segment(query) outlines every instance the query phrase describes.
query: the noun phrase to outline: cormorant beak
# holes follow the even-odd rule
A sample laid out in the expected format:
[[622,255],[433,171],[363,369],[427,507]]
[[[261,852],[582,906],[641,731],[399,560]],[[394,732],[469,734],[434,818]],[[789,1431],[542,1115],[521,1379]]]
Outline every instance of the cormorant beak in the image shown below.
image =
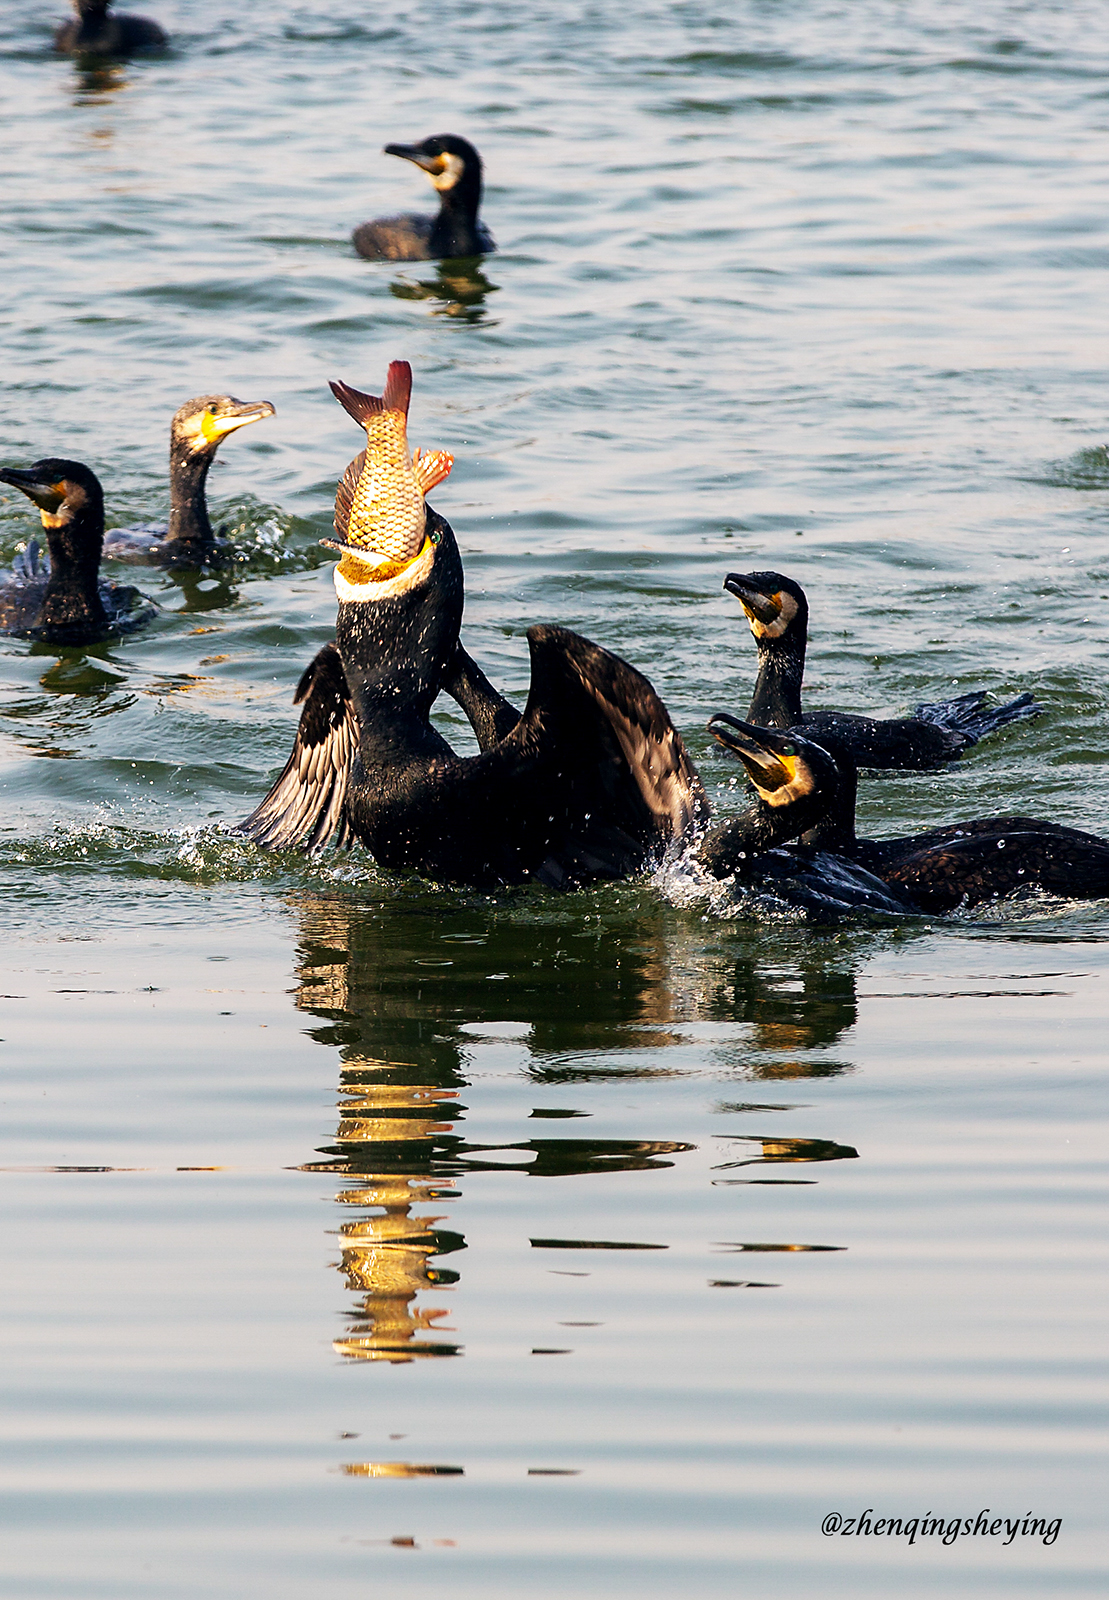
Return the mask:
[[742,574],[729,574],[724,579],[723,588],[739,600],[750,621],[756,621],[765,626],[773,624],[781,614],[782,606],[780,595],[768,595],[754,586]]
[[749,724],[724,713],[717,713],[709,720],[708,729],[720,745],[742,762],[756,788],[770,794],[792,783],[797,775],[798,755],[795,743],[783,735]]
[[435,188],[442,193],[452,189],[462,176],[466,165],[461,157],[450,152],[442,152],[437,155],[428,155],[419,145],[390,144],[384,147],[384,153],[395,155],[412,162],[429,174]]
[[68,487],[65,481],[56,481],[38,476],[33,469],[5,469],[0,469],[0,480],[19,489],[42,510],[51,513],[57,510],[65,501]]
[[396,156],[414,163],[433,176],[436,176],[444,170],[444,159],[442,155],[433,156],[426,154],[419,145],[392,143],[384,147],[384,153]]
[[240,428],[274,415],[275,407],[268,402],[260,402],[236,403],[218,415],[209,410],[205,411],[202,418],[201,430],[204,437],[210,444],[215,445],[224,437]]

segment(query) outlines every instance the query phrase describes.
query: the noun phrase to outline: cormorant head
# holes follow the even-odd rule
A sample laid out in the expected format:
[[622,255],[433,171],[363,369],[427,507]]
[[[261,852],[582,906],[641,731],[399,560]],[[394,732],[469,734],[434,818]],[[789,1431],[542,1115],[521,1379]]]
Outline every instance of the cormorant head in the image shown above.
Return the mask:
[[418,144],[391,143],[384,147],[384,153],[391,154],[413,162],[427,172],[435,188],[444,196],[455,191],[473,196],[476,192],[475,206],[480,197],[482,177],[482,164],[478,152],[468,141],[453,135],[445,134],[428,138]]
[[82,20],[103,19],[106,15],[114,0],[72,0],[73,8]]
[[757,641],[780,639],[788,633],[804,641],[806,637],[808,609],[804,591],[792,580],[776,572],[757,572],[746,574],[727,574],[723,588],[738,598],[747,616],[751,630]]
[[275,407],[268,402],[241,402],[230,396],[206,395],[191,399],[179,408],[171,421],[171,454],[185,457],[212,456],[223,438],[238,429],[275,414]]
[[841,784],[839,771],[831,756],[821,747],[797,735],[794,730],[781,731],[765,729],[742,721],[724,713],[718,713],[709,720],[708,729],[722,746],[741,761],[761,800],[773,808],[792,805],[810,796],[833,799]]
[[42,525],[48,532],[67,528],[74,522],[83,522],[102,530],[103,516],[103,492],[97,476],[85,464],[64,458],[44,458],[26,469],[0,468],[0,480],[21,490],[40,510]]

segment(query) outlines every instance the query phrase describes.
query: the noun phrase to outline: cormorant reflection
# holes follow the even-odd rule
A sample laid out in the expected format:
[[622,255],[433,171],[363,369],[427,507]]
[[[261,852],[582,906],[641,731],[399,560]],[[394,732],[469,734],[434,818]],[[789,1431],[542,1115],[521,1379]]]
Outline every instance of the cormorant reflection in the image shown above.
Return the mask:
[[431,302],[431,315],[448,316],[465,323],[474,324],[486,320],[484,302],[487,295],[498,291],[499,286],[489,281],[484,272],[483,257],[439,261],[434,264],[435,277],[414,283],[401,277],[390,285],[391,294],[400,299]]
[[798,1059],[798,1052],[824,1049],[840,1040],[857,1022],[856,974],[854,964],[844,965],[829,961],[824,938],[817,933],[813,944],[801,946],[791,961],[783,961],[779,953],[755,954],[745,952],[736,960],[728,987],[717,997],[715,1012],[751,1025],[754,1034],[750,1044],[767,1059],[748,1061],[748,1071],[754,1078],[770,1079],[834,1076],[853,1069],[845,1063],[819,1058]]
[[[522,933],[517,922],[498,922],[497,911],[452,900],[433,905],[429,899],[377,908],[337,897],[303,902],[296,1004],[325,1021],[309,1035],[341,1050],[340,1117],[335,1136],[303,1170],[334,1172],[348,1181],[337,1202],[362,1213],[342,1223],[340,1268],[359,1299],[348,1335],[334,1342],[337,1352],[352,1359],[402,1361],[461,1353],[443,1323],[450,1307],[420,1300],[429,1293],[449,1291],[459,1274],[437,1263],[467,1246],[461,1234],[441,1226],[450,1212],[421,1210],[459,1198],[453,1182],[469,1171],[508,1169],[542,1177],[670,1167],[672,1155],[694,1147],[673,1141],[541,1137],[490,1146],[464,1138],[464,1060],[474,1042],[463,1029],[472,1020],[499,1020],[528,999],[524,1015],[541,1013],[549,1032],[568,1019],[578,1043],[582,1019],[600,1009],[608,1043],[616,1018],[643,1019],[638,983],[604,982],[594,965],[567,956],[565,945],[575,935],[564,921],[526,929],[529,983],[509,997],[489,969],[503,958],[519,966]],[[443,958],[444,941],[456,954]]]
[[179,609],[182,614],[203,613],[229,607],[238,601],[239,594],[228,575],[217,568],[198,569],[170,568],[166,575],[170,581],[181,593],[182,603]]
[[[125,67],[117,60],[97,60],[90,56],[75,56],[73,60],[74,73],[73,102],[76,107],[94,106],[108,103],[112,97],[128,85],[128,75]],[[99,139],[107,139],[112,137],[111,129],[97,129],[92,137]]]

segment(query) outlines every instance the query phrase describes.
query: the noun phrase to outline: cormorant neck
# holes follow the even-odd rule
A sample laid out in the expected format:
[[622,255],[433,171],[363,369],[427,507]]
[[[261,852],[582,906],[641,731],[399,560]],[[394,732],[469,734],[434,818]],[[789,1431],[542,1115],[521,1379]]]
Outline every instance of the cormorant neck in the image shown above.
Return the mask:
[[383,599],[340,600],[336,625],[336,640],[361,726],[364,755],[375,739],[411,743],[431,734],[428,718],[433,703],[453,669],[462,616],[464,590],[461,562],[449,523],[428,510],[428,531],[440,534],[429,576],[415,588]]
[[37,624],[38,628],[53,633],[107,631],[108,620],[99,592],[99,568],[103,539],[103,508],[94,502],[81,509],[70,522],[62,526],[44,528],[50,557],[50,571]]
[[817,823],[802,834],[800,842],[830,852],[849,855],[854,854],[857,845],[856,826],[856,811],[858,780],[858,771],[854,763],[841,753],[837,757],[836,763],[839,774],[839,780],[832,796],[825,795],[826,811]]
[[477,219],[482,193],[481,175],[467,170],[453,188],[440,192],[440,210],[433,225],[429,241],[431,254],[445,258],[469,256],[483,253],[477,229]]
[[214,542],[214,535],[209,518],[206,501],[206,480],[214,455],[207,451],[197,453],[171,442],[170,465],[171,506],[167,542],[184,545],[211,546]]
[[802,721],[802,702],[801,693],[805,656],[805,645],[803,640],[799,649],[794,641],[787,642],[779,639],[763,639],[758,642],[759,669],[746,720],[758,726],[770,728],[794,728]]

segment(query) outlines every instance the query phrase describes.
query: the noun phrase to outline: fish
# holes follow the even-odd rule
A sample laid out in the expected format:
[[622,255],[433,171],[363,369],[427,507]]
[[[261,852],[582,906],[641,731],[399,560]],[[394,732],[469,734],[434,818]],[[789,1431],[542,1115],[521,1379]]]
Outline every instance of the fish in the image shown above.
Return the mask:
[[409,362],[396,360],[389,365],[382,397],[366,394],[342,382],[332,380],[330,388],[349,415],[366,429],[367,447],[349,464],[336,491],[334,526],[338,540],[322,539],[320,543],[343,553],[336,574],[355,584],[379,583],[397,576],[419,556],[425,544],[425,495],[450,474],[454,459],[447,451],[409,452],[406,424],[413,376]]

